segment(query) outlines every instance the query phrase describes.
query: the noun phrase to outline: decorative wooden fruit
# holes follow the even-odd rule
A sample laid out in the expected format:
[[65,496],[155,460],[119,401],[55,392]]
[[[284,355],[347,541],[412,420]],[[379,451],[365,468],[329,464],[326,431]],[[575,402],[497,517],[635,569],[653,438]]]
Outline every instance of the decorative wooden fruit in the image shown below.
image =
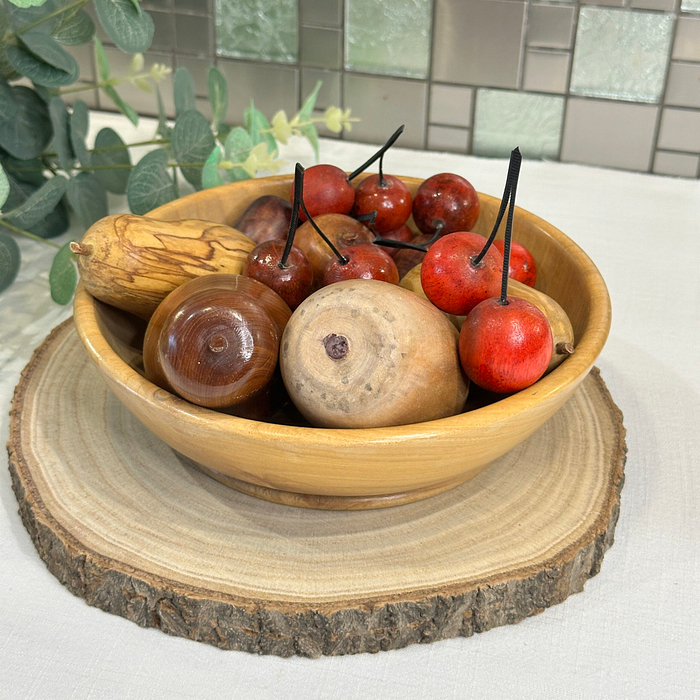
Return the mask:
[[276,369],[280,337],[292,312],[279,296],[260,282],[240,275],[213,274],[186,282],[171,293],[158,308],[149,322],[144,341],[144,365],[146,376],[154,383],[196,404],[210,408],[229,409],[243,408],[246,414],[250,414],[251,404],[268,390]]
[[265,195],[253,201],[236,221],[233,226],[256,243],[260,243],[269,240],[285,240],[289,228],[292,210],[292,206],[286,199],[273,195]]
[[[371,243],[373,236],[367,227],[349,216],[333,213],[316,216],[310,212],[316,223],[333,244],[340,250],[346,246],[365,243]],[[330,248],[321,238],[308,220],[297,229],[294,241],[294,245],[302,251],[311,263],[314,269],[314,284],[316,288],[322,286],[325,272],[328,266],[335,256]]]
[[[553,342],[552,357],[545,373],[549,373],[574,352],[574,330],[570,320],[563,308],[553,299],[544,293],[513,279],[509,279],[509,295],[524,299],[534,304],[545,314],[552,330]],[[421,265],[417,265],[402,278],[398,285],[427,299],[421,284]],[[446,317],[451,321],[457,330],[461,330],[466,316],[453,315],[445,312]]]
[[313,425],[322,427],[361,428],[403,425],[452,416],[463,409],[469,386],[460,368],[457,353],[457,333],[440,311],[414,294],[389,283],[372,280],[349,280],[323,288],[304,301],[292,316],[283,336],[280,363],[284,383],[294,404]]
[[125,214],[105,217],[88,229],[80,243],[71,243],[71,250],[77,254],[81,279],[87,291],[100,300],[148,320],[159,304],[171,291],[190,279],[217,272],[236,274],[241,272],[248,254],[255,244],[238,230],[213,222],[188,219],[177,221],[164,221],[133,215]]

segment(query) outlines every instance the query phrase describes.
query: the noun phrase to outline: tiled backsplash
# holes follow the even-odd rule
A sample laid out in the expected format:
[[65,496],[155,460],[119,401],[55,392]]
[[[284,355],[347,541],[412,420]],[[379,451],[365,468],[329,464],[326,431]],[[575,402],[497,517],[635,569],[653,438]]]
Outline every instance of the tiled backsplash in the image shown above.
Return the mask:
[[[517,143],[526,157],[552,159],[689,177],[700,176],[700,0],[439,0],[142,0],[156,23],[155,42],[145,58],[191,69],[200,95],[206,97],[206,69],[215,62],[230,81],[229,121],[239,120],[251,96],[268,116],[281,107],[293,113],[319,78],[324,82],[317,106],[322,109],[331,104],[350,108],[359,119],[348,138],[374,142],[383,141],[399,121],[406,123],[402,146],[504,157]],[[154,113],[153,96],[135,91],[128,96],[142,113]],[[108,53],[116,67],[129,60],[113,47]],[[172,89],[164,95],[172,110]]]

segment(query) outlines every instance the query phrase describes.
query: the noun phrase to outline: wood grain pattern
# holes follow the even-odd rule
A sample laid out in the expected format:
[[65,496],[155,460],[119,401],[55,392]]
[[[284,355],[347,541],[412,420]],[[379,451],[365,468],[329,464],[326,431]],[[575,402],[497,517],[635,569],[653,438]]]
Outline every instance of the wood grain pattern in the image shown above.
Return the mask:
[[534,615],[581,589],[588,578],[598,573],[604,553],[613,541],[626,450],[621,416],[595,369],[561,410],[535,434],[469,482],[433,498],[397,508],[332,513],[281,506],[237,493],[200,473],[192,462],[162,443],[115,399],[82,349],[70,320],[55,330],[34,355],[16,390],[10,422],[10,470],[23,521],[48,568],[68,589],[89,604],[147,627],[221,647],[261,654],[317,656],[381,651],[481,632]]
[[174,289],[190,279],[215,272],[239,274],[254,243],[236,229],[207,221],[185,219],[175,222],[168,222],[127,214],[105,217],[88,229],[80,243],[83,253],[77,256],[81,280],[92,295],[101,300],[146,319],[150,317],[160,302]]
[[[268,489],[321,496],[364,498],[434,489],[470,478],[530,435],[560,409],[583,380],[602,349],[609,331],[611,316],[610,301],[604,281],[592,261],[574,242],[552,225],[516,207],[515,235],[534,253],[540,267],[537,287],[560,303],[571,320],[575,333],[576,353],[554,371],[525,390],[482,408],[447,418],[391,428],[321,429],[249,421],[194,406],[159,389],[134,370],[134,356],[123,357],[123,345],[113,346],[110,341],[125,332],[107,329],[101,306],[79,285],[74,302],[76,327],[86,349],[119,399],[167,444],[218,473]],[[196,193],[153,211],[152,216],[167,219],[204,216],[224,222],[234,221],[256,197],[266,194],[288,196],[292,181],[289,175],[237,183]],[[500,201],[492,196],[480,195],[481,213],[475,228],[481,233],[490,231]],[[402,178],[413,193],[420,181],[413,178]]]

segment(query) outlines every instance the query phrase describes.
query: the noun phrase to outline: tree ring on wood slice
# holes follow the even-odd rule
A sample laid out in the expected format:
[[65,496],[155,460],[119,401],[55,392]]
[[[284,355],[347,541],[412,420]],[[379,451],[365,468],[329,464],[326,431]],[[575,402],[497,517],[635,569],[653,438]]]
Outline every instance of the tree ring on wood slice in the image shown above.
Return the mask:
[[287,391],[296,406],[312,425],[323,427],[352,428],[394,426],[426,421],[454,415],[463,409],[469,385],[459,363],[456,330],[435,307],[416,295],[388,282],[360,279],[336,283],[323,288],[302,302],[288,323],[282,339],[280,366]]
[[595,368],[562,408],[533,435],[466,483],[433,498],[390,509],[328,512],[291,508],[243,495],[210,479],[153,435],[111,393],[82,347],[70,319],[52,332],[25,369],[13,400],[8,448],[11,477],[23,521],[46,567],[71,591],[92,605],[145,626],[220,647],[260,654],[318,656],[380,651],[480,632],[522,620],[582,590],[587,579],[599,572],[604,554],[613,542],[626,449],[621,415]]

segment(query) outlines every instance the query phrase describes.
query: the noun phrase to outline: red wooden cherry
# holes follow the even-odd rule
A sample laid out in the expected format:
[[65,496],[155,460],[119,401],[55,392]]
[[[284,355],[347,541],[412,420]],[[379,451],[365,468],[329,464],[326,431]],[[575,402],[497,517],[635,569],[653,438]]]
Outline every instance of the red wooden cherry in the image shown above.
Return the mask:
[[460,333],[459,352],[462,366],[469,379],[485,389],[499,393],[512,393],[530,386],[543,375],[549,364],[552,352],[552,332],[545,315],[532,303],[516,297],[507,297],[507,305],[502,305],[500,298],[489,298],[478,304],[467,316]]
[[358,244],[342,248],[343,261],[334,258],[329,264],[324,274],[324,286],[337,282],[350,279],[373,279],[398,284],[399,274],[393,259],[380,247],[370,244]]
[[352,210],[352,216],[364,215],[376,211],[377,215],[373,227],[378,233],[383,234],[399,229],[408,219],[411,214],[412,204],[410,192],[406,186],[400,179],[390,175],[377,174],[366,177],[356,188],[354,204]]
[[[351,210],[355,200],[355,192],[351,182],[370,165],[382,157],[398,138],[404,130],[403,124],[375,154],[352,173],[347,175],[338,167],[326,164],[315,165],[306,170],[304,189],[304,203],[311,218],[322,214],[333,213],[348,214]],[[303,222],[308,219],[303,211],[298,211],[299,220]],[[295,189],[292,185],[290,200],[294,200]]]
[[286,245],[285,241],[273,240],[268,240],[257,245],[249,254],[241,274],[257,280],[268,286],[280,296],[293,311],[311,293],[314,274],[312,265],[300,249],[293,245],[284,266],[280,265]]
[[421,232],[432,236],[437,230],[438,222],[444,222],[443,235],[458,231],[470,231],[478,219],[480,208],[480,203],[475,189],[467,180],[455,174],[441,173],[428,178],[419,187],[414,198],[412,211],[416,225]]
[[455,232],[439,239],[433,244],[423,259],[421,270],[421,281],[424,292],[430,301],[443,311],[456,315],[466,315],[481,301],[498,295],[501,284],[502,257],[493,247],[489,247],[480,263],[475,267],[471,261],[483,250],[486,240],[483,236],[470,232]]
[[[525,246],[515,241],[511,241],[509,271],[509,277],[534,288],[537,275],[537,268],[534,258]],[[497,239],[493,244],[503,256],[504,250],[504,239]]]

